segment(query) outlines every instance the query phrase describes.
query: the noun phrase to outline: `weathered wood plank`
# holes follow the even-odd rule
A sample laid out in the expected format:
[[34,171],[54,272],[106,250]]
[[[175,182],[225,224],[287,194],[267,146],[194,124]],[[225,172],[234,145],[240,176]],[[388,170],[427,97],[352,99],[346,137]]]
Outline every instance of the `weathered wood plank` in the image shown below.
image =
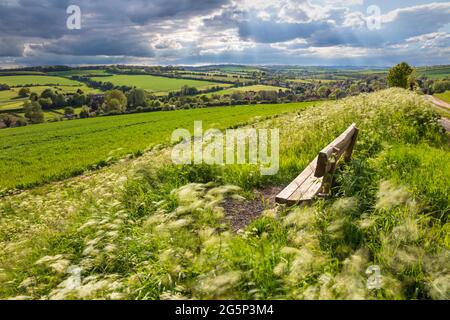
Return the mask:
[[276,201],[282,203],[290,197],[307,179],[307,178],[315,172],[315,168],[317,163],[317,156],[299,176],[298,176],[284,189],[276,196]]
[[320,191],[322,186],[322,182],[323,178],[318,178],[311,174],[302,186],[295,191],[288,199],[289,204],[290,203],[296,203],[300,202],[311,201]]

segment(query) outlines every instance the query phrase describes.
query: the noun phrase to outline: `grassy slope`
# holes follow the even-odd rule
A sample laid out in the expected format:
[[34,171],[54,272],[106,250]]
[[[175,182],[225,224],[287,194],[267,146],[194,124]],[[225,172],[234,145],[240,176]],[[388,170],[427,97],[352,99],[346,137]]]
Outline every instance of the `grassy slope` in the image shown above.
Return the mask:
[[150,146],[161,143],[169,143],[171,134],[173,130],[180,127],[189,128],[193,127],[194,120],[205,120],[205,125],[223,128],[238,123],[246,122],[257,116],[269,116],[285,112],[291,112],[311,105],[314,103],[297,103],[291,104],[244,106],[160,112],[95,118],[29,126],[29,127],[7,129],[0,131],[0,150],[4,150],[0,156],[0,175],[5,178],[0,181],[0,188],[8,188],[36,183],[59,177],[66,177],[84,170],[89,166],[101,163],[111,156],[117,157],[141,151]]
[[37,76],[27,75],[25,76],[0,76],[0,83],[6,84],[10,86],[21,86],[29,84],[44,85],[50,85],[48,84],[57,85],[82,85],[78,82],[66,78],[49,76]]
[[[26,298],[107,298],[168,299],[181,298],[264,299],[268,298],[297,299],[450,299],[448,262],[450,245],[448,216],[450,205],[449,139],[442,135],[436,117],[419,96],[395,88],[378,93],[356,97],[259,123],[257,127],[279,127],[281,131],[281,170],[277,176],[266,178],[259,176],[257,166],[206,167],[177,167],[170,165],[170,150],[153,151],[140,158],[120,163],[90,176],[76,178],[4,199],[0,211],[0,263],[0,296]],[[224,194],[240,193],[235,187],[221,185],[234,183],[249,191],[254,187],[275,183],[285,184],[297,175],[322,147],[353,122],[361,129],[353,160],[338,171],[332,197],[309,208],[270,209],[244,230],[236,234],[231,232],[219,204]],[[382,289],[368,290],[366,269],[372,265],[380,266],[382,279]],[[81,282],[74,287],[69,285],[76,280],[76,268],[81,268]]]
[[212,86],[218,85],[223,86],[227,86],[221,84],[205,81],[169,78],[146,75],[114,75],[110,77],[95,77],[91,79],[98,81],[106,82],[107,81],[119,86],[134,86],[153,92],[157,93],[175,91],[179,90],[185,85],[196,87],[200,89],[205,89]]

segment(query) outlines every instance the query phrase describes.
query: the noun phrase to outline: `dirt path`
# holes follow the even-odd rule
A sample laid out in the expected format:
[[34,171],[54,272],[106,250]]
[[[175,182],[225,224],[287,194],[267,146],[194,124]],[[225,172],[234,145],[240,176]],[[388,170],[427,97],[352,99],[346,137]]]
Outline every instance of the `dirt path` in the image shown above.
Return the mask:
[[436,98],[433,96],[427,95],[426,94],[425,99],[431,102],[435,105],[441,108],[446,109],[444,110],[450,112],[450,104],[442,100]]
[[450,120],[446,118],[442,117],[439,122],[440,122],[440,123],[444,128],[447,132],[450,132]]

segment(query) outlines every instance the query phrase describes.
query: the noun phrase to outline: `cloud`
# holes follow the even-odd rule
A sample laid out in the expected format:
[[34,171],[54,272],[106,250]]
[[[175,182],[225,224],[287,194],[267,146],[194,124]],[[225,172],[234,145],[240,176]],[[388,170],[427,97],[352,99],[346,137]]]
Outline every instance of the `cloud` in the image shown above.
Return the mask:
[[[439,0],[429,3],[424,0],[414,0],[415,5],[410,5],[411,1],[401,0],[389,3],[388,8],[397,7],[380,15],[381,26],[379,30],[370,30],[367,25],[366,0],[268,0],[264,1],[246,0],[117,0],[101,1],[79,0],[3,0],[0,4],[0,64],[53,64],[128,63],[175,64],[220,63],[283,63],[328,64],[333,63],[358,64],[363,63],[372,64],[391,63],[403,56],[418,64],[433,61],[437,63],[449,63],[449,47],[450,3]],[[66,26],[66,9],[69,4],[80,5],[82,13],[82,30],[68,30]],[[379,7],[386,8],[385,2],[373,0]]]
[[6,56],[15,57],[19,57],[23,55],[25,48],[25,47],[24,43],[19,40],[21,39],[3,37],[5,38],[0,38],[0,57],[8,57]]

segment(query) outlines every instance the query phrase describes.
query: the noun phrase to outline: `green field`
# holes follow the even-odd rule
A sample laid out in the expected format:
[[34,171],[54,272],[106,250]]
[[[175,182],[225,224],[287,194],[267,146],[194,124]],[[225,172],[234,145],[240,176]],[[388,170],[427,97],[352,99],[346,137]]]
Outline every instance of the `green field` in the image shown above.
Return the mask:
[[[10,111],[21,110],[23,103],[28,99],[24,98],[20,98],[18,95],[19,89],[21,88],[18,87],[14,88],[9,89],[11,90],[0,91],[0,111]],[[91,94],[100,93],[100,90],[91,88],[83,84],[81,84],[78,86],[63,85],[59,86],[35,86],[29,87],[31,91],[40,95],[44,90],[48,89],[52,89],[57,93],[61,93],[65,94],[70,93],[75,93],[79,88],[86,94]]]
[[253,86],[236,87],[211,93],[207,94],[208,96],[215,95],[230,95],[235,92],[250,92],[269,91],[280,91],[278,90],[286,91],[287,89],[285,88],[273,86],[261,85],[251,85]]
[[431,67],[421,67],[417,68],[417,72],[418,76],[425,76],[428,78],[436,80],[440,79],[449,78],[450,76],[450,66],[435,66]]
[[14,87],[14,86],[37,85],[53,85],[74,86],[78,86],[82,83],[75,81],[66,78],[50,76],[46,76],[36,75],[38,76],[30,75],[26,75],[22,76],[0,76],[0,83],[8,85]]
[[0,103],[0,111],[6,112],[9,111],[14,111],[21,110],[23,106],[25,100],[15,100],[17,101],[10,102]]
[[9,188],[27,186],[58,178],[67,177],[81,172],[90,166],[106,160],[109,156],[120,157],[131,153],[135,153],[155,144],[169,143],[172,131],[177,128],[192,128],[195,120],[203,120],[206,126],[225,128],[240,123],[246,122],[257,116],[263,117],[300,110],[315,103],[295,103],[292,104],[244,106],[172,111],[94,118],[36,125],[18,128],[0,130],[0,174],[2,178],[0,182],[0,188]]
[[448,103],[450,103],[450,91],[446,91],[446,92],[440,94],[436,94],[434,95],[435,97],[444,101]]
[[115,75],[108,77],[93,77],[91,80],[103,82],[110,82],[117,86],[134,86],[156,94],[163,94],[172,91],[178,91],[185,85],[199,89],[206,89],[215,86],[228,86],[225,84],[221,84],[212,82],[196,80],[178,79],[146,75]]

